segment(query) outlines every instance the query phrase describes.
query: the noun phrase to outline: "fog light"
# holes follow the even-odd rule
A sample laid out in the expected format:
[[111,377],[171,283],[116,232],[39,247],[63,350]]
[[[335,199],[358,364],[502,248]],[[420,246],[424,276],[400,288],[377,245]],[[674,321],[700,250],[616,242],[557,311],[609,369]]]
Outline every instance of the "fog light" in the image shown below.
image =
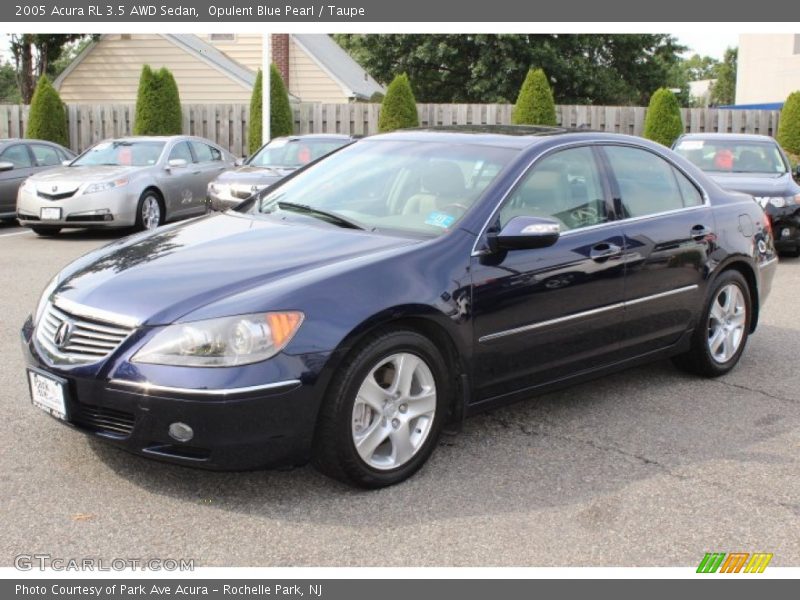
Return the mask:
[[784,238],[789,238],[791,233],[791,232],[790,228],[783,228],[781,231],[781,237]]
[[168,433],[169,432],[170,437],[180,442],[187,442],[191,440],[194,434],[192,428],[186,424],[181,422],[175,422],[170,425]]

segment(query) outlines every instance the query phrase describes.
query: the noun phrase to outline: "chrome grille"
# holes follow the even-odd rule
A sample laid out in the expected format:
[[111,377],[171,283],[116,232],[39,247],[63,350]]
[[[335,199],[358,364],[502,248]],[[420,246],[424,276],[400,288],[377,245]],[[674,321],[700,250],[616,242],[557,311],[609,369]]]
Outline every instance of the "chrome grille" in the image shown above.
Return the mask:
[[[38,342],[54,360],[72,363],[86,363],[97,362],[107,357],[131,334],[134,328],[123,326],[72,314],[49,302],[37,327],[36,338]],[[66,339],[60,344],[56,342],[57,334],[64,323],[68,323]]]

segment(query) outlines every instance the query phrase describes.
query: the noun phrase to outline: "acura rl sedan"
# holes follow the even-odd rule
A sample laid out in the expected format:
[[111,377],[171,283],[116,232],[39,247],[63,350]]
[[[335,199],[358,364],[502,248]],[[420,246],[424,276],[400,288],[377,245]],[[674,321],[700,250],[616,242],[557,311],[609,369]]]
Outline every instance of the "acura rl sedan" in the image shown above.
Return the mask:
[[358,486],[377,487],[398,483],[419,469],[434,450],[442,428],[456,429],[465,416],[642,363],[671,357],[679,367],[709,378],[725,374],[738,363],[770,289],[777,261],[768,219],[751,197],[724,191],[691,163],[663,147],[635,137],[544,128],[402,131],[361,140],[302,170],[238,208],[119,240],[77,260],[53,277],[21,331],[33,404],[62,422],[131,452],[170,462],[214,469],[244,469],[314,462],[324,473]]
[[35,233],[45,236],[58,234],[62,228],[106,228],[135,227],[139,229],[153,229],[165,222],[206,213],[205,198],[207,184],[221,172],[232,167],[235,162],[234,156],[209,140],[188,136],[130,137],[103,141],[93,146],[64,166],[28,178],[19,190],[17,200],[17,217],[21,225],[32,228]]
[[208,185],[207,199],[209,210],[224,210],[236,207],[251,196],[272,185],[302,167],[353,141],[355,137],[339,134],[314,134],[275,138],[263,146],[239,167],[221,174]]
[[800,187],[793,177],[800,179],[800,166],[792,173],[791,163],[775,139],[767,136],[744,134],[687,134],[678,139],[674,145],[676,151],[704,171],[723,188],[751,195],[761,204],[772,221],[776,247],[781,252],[795,257],[800,256]]

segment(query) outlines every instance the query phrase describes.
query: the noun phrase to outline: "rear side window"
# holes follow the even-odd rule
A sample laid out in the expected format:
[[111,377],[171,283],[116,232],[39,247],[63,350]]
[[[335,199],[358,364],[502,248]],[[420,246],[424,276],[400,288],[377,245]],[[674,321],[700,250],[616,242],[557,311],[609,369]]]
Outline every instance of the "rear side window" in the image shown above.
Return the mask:
[[681,173],[665,160],[653,153],[642,149],[620,146],[606,146],[605,151],[618,184],[620,199],[625,217],[640,217],[703,204],[702,196],[695,186]]
[[10,162],[17,168],[29,167],[33,166],[27,148],[22,144],[16,144],[5,149],[0,155],[0,162]]

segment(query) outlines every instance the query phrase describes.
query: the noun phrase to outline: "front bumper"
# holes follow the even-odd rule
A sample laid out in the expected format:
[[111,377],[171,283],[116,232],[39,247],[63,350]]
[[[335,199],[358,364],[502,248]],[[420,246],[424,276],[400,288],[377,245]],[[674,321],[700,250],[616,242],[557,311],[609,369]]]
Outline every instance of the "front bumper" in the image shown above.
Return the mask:
[[775,246],[779,251],[792,250],[800,250],[800,208],[795,205],[791,205],[780,208],[776,208],[770,205],[766,211],[771,220]]
[[[122,359],[107,358],[107,364],[90,367],[55,367],[39,351],[33,339],[34,328],[30,317],[21,331],[23,351],[28,368],[64,379],[67,420],[61,421],[87,434],[133,453],[163,461],[216,470],[240,470],[302,464],[309,460],[319,401],[315,377],[307,371],[306,364],[319,364],[320,356],[316,355],[305,360],[292,359],[285,362],[296,369],[296,377],[281,377],[280,381],[258,385],[241,385],[197,387],[147,385],[129,377],[135,366]],[[194,435],[188,442],[179,442],[168,435],[171,423],[184,423],[192,428]],[[236,371],[226,369],[225,379],[236,381]],[[136,350],[122,346],[120,353],[129,356]]]
[[245,202],[249,198],[240,198],[231,196],[227,194],[215,193],[209,189],[207,192],[207,198],[206,202],[207,210],[212,211],[223,211],[231,209]]
[[[74,196],[58,200],[52,200],[40,197],[35,191],[21,186],[17,200],[17,218],[22,226],[33,227],[39,226],[56,227],[99,227],[103,228],[130,227],[135,224],[138,196],[127,187],[87,195],[81,194],[80,188]],[[60,208],[61,218],[43,218],[41,208]]]

